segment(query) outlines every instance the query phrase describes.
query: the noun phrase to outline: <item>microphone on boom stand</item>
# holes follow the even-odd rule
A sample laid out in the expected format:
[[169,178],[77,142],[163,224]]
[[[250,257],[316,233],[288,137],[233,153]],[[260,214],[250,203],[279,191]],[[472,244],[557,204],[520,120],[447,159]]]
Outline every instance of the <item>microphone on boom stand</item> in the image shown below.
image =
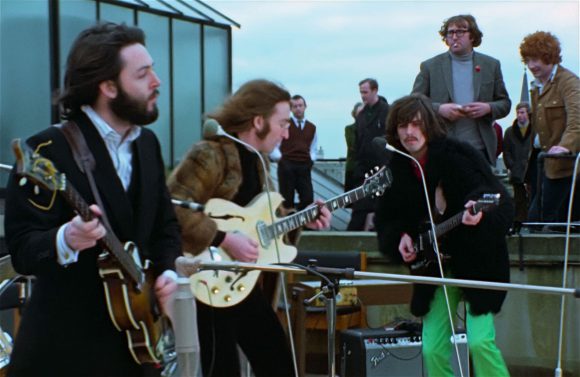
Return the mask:
[[[437,257],[438,264],[441,277],[444,277],[443,269],[438,246],[438,240],[437,240],[432,208],[429,197],[428,190],[426,184],[426,180],[423,168],[417,159],[411,155],[399,150],[393,146],[389,144],[385,137],[375,137],[372,142],[376,149],[378,147],[383,149],[383,151],[388,151],[389,156],[385,157],[390,161],[394,157],[392,153],[396,153],[412,161],[418,168],[421,175],[421,179],[429,217],[431,229],[434,238],[433,243],[433,248]],[[448,315],[452,332],[453,339],[456,339],[455,329],[446,286],[442,285],[447,307]],[[459,351],[457,342],[454,342],[455,350],[458,361],[460,361]],[[463,377],[463,372],[461,362],[458,363],[460,374]]]
[[182,200],[172,198],[171,201],[173,204],[182,208],[189,209],[196,212],[202,212],[205,210],[205,206],[202,204],[197,203],[192,201]]

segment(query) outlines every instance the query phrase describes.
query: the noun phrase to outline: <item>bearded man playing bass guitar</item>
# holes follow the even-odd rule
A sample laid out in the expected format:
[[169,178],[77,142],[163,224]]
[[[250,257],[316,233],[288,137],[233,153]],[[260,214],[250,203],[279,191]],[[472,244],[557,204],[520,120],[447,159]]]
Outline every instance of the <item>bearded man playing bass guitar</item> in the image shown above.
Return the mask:
[[[464,142],[448,138],[427,97],[419,93],[400,98],[392,105],[387,122],[387,139],[390,145],[416,158],[424,169],[430,202],[443,221],[463,211],[462,224],[449,232],[440,244],[440,252],[449,255],[444,268],[445,277],[502,282],[509,282],[509,264],[505,236],[513,219],[514,209],[511,200],[502,185],[493,175],[488,165],[479,152]],[[395,154],[390,165],[393,176],[393,184],[378,201],[375,220],[380,250],[395,259],[411,264],[417,257],[413,241],[420,232],[419,226],[429,215],[418,166],[408,158]],[[467,302],[466,319],[467,338],[476,376],[507,376],[508,372],[500,350],[496,347],[493,314],[500,310],[506,294],[502,291],[448,287],[452,315],[455,311],[461,298]],[[454,376],[449,360],[452,353],[451,330],[442,286],[415,284],[411,305],[412,314],[423,318],[423,355],[429,376]],[[501,193],[499,205],[486,212],[472,213],[468,210],[483,193]]]
[[[107,23],[88,28],[79,34],[69,53],[60,103],[64,122],[62,129],[51,127],[29,138],[26,147],[15,142],[18,164],[8,183],[5,216],[5,234],[15,271],[25,275],[35,275],[37,279],[29,302],[24,312],[8,371],[8,376],[143,376],[160,371],[153,366],[147,368],[138,363],[151,365],[157,362],[154,335],[135,311],[137,302],[145,304],[139,310],[157,323],[159,311],[153,312],[155,298],[167,309],[176,288],[174,262],[181,252],[179,227],[165,183],[164,167],[159,142],[152,131],[141,126],[154,122],[159,114],[156,103],[160,81],[153,68],[153,61],[144,45],[144,32],[138,28]],[[71,122],[76,124],[95,163],[94,168],[81,171],[63,130]],[[136,261],[141,258],[152,260],[152,281],[149,285]],[[128,257],[118,239],[133,242],[139,250],[134,259]],[[96,189],[92,190],[86,170],[92,171]],[[146,337],[142,341],[133,339],[133,330]],[[122,324],[130,316],[133,323],[126,329]],[[109,291],[114,285],[124,292],[115,296],[116,291]],[[144,343],[147,349],[141,355],[140,350]],[[117,269],[114,262],[125,261]],[[38,164],[28,164],[34,158]],[[100,201],[102,205],[89,205]]]
[[[207,376],[235,376],[240,374],[240,365],[236,343],[240,346],[249,360],[256,376],[293,376],[292,360],[285,334],[269,302],[260,288],[256,286],[245,300],[229,308],[217,308],[197,302],[198,322],[203,374]],[[168,186],[174,198],[190,200],[204,204],[213,198],[222,198],[244,207],[265,189],[266,177],[257,155],[244,146],[216,133],[194,145],[168,179]],[[288,138],[288,128],[290,124],[290,93],[272,81],[256,80],[246,83],[224,103],[221,109],[208,116],[220,124],[226,132],[235,136],[253,147],[266,156],[284,139]],[[240,232],[218,230],[216,222],[205,213],[176,208],[176,212],[182,228],[183,250],[196,255],[211,246],[220,246],[232,259],[244,262],[255,262],[259,257],[259,242]],[[329,227],[331,215],[327,208],[320,206],[319,216],[306,226],[316,229]]]

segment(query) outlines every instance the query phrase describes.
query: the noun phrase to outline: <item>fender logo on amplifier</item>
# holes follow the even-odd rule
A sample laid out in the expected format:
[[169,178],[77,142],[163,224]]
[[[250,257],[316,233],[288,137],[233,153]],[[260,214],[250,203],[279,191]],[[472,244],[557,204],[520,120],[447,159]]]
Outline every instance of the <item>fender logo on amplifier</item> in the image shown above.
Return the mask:
[[380,362],[386,358],[386,355],[384,351],[379,354],[380,355],[374,356],[373,355],[370,359],[371,364],[373,368],[377,367],[377,366]]

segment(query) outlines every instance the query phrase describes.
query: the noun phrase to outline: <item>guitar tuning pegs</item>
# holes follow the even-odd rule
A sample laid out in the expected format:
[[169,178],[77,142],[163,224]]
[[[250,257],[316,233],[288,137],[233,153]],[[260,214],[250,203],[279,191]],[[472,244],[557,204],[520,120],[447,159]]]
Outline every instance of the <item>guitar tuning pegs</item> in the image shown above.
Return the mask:
[[375,172],[378,172],[379,171],[379,167],[377,166],[375,166],[374,169]]
[[34,187],[34,193],[35,195],[39,195],[40,191],[39,187],[40,186],[36,185]]
[[26,185],[27,181],[28,180],[24,177],[22,177],[19,181],[19,186],[21,186],[21,187],[25,185]]
[[365,178],[368,178],[369,176],[369,174],[367,173],[365,173]]

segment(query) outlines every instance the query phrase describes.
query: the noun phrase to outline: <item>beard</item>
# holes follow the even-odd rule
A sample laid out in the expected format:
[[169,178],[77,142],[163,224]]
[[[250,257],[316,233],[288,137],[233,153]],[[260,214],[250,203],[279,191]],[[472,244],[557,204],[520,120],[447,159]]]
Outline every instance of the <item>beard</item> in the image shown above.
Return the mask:
[[[123,88],[119,82],[118,85],[118,96],[110,102],[111,111],[118,117],[135,125],[142,126],[152,123],[158,118],[158,108],[155,103],[153,109],[149,111],[147,108],[147,100],[140,100],[130,96]],[[159,94],[159,91],[156,89],[151,97]]]

